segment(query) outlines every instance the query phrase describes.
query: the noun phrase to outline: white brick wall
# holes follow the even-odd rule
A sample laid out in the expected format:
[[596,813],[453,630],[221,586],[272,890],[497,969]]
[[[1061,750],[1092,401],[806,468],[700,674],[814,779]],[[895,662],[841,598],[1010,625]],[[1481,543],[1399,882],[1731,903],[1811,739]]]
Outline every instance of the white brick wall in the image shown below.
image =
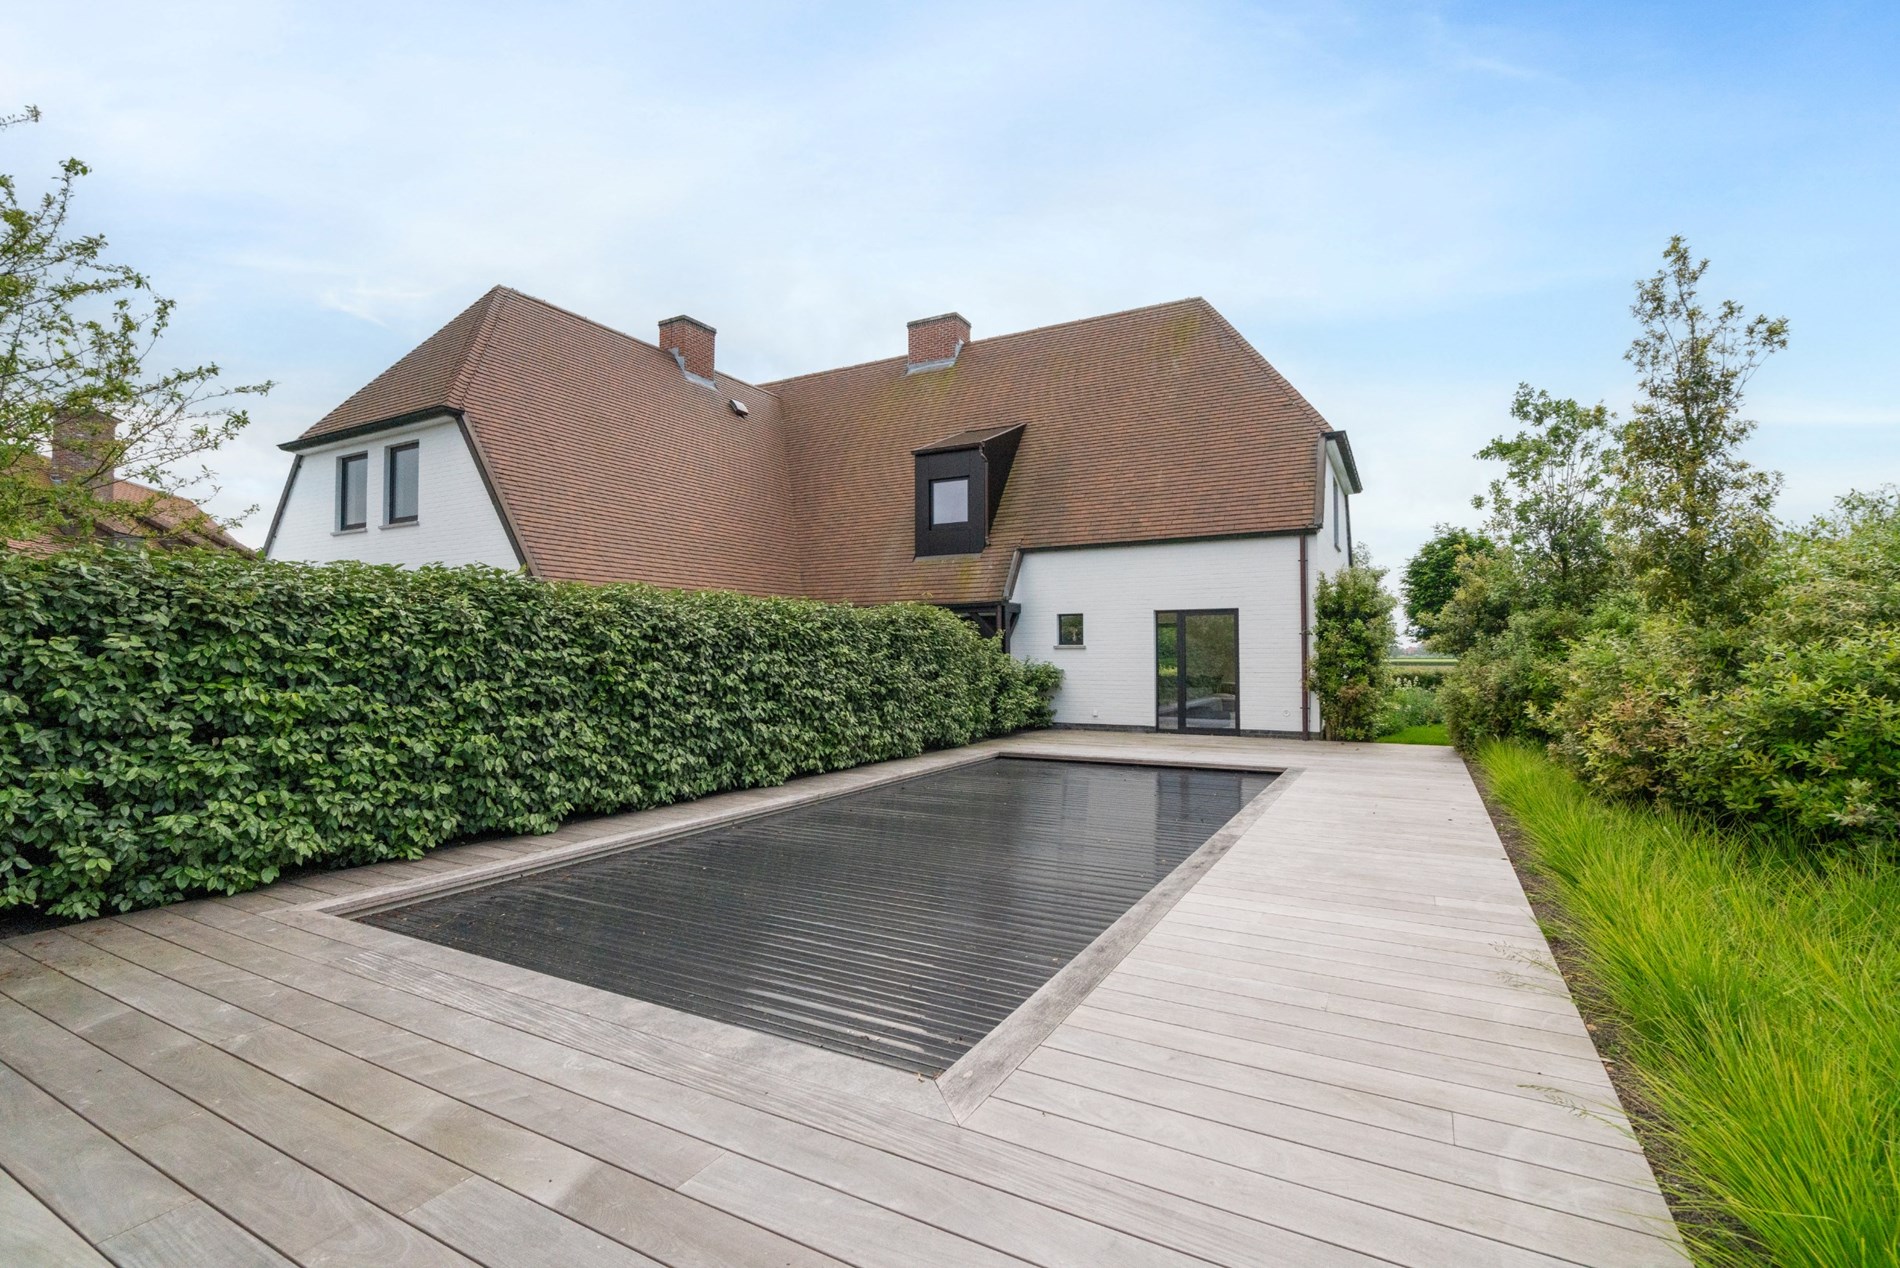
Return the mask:
[[[443,417],[305,451],[284,503],[268,553],[274,559],[319,563],[349,560],[417,566],[427,563],[484,564],[511,570],[520,565],[455,419]],[[418,442],[418,518],[414,524],[383,525],[386,448],[413,440]],[[368,452],[368,527],[350,532],[336,531],[338,458],[358,452]]]
[[[1300,537],[1280,536],[1025,552],[1012,599],[1023,606],[1011,647],[1019,657],[1049,661],[1064,669],[1064,683],[1055,701],[1058,723],[1150,727],[1155,726],[1155,612],[1180,609],[1237,608],[1240,650],[1240,724],[1243,730],[1298,732],[1301,728]],[[1326,463],[1321,530],[1308,538],[1307,599],[1309,621],[1318,580],[1349,564],[1347,531],[1343,522],[1334,547],[1334,486],[1343,518],[1349,489],[1336,462]],[[1060,647],[1056,641],[1057,615],[1081,612],[1085,622],[1085,647]],[[1318,735],[1322,723],[1316,698],[1309,698],[1312,732]]]
[[[1240,724],[1244,730],[1299,731],[1300,682],[1298,537],[1285,536],[1192,542],[1025,552],[1013,599],[1023,606],[1011,649],[1021,657],[1050,661],[1064,670],[1064,683],[1056,699],[1057,722],[1152,727],[1156,719],[1155,612],[1163,609],[1237,608],[1240,664]],[[1056,617],[1067,612],[1084,614],[1085,647],[1056,647]]]

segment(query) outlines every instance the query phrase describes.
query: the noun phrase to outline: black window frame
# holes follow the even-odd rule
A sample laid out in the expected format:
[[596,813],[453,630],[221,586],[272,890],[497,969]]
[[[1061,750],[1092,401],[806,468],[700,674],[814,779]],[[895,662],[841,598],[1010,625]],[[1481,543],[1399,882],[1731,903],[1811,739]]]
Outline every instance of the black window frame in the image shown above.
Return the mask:
[[[336,532],[366,531],[368,511],[368,473],[369,451],[363,450],[351,453],[338,455],[337,463],[336,506]],[[361,462],[363,475],[363,504],[361,508],[362,518],[355,522],[348,521],[348,488],[350,463]]]
[[[419,522],[420,484],[419,440],[412,440],[407,442],[387,446],[385,452],[384,525],[413,524]],[[416,513],[402,517],[394,515],[397,490],[395,474],[398,455],[404,452],[416,453]]]
[[[1173,726],[1163,726],[1159,694],[1157,689],[1155,730],[1159,732],[1206,734],[1240,734],[1242,726],[1241,675],[1240,668],[1240,610],[1236,607],[1186,609],[1155,609],[1153,615],[1157,627],[1163,616],[1173,616],[1176,641],[1175,653],[1176,675],[1176,710]],[[1235,667],[1234,690],[1234,718],[1232,727],[1190,727],[1188,723],[1187,702],[1187,653],[1186,618],[1193,616],[1232,616],[1234,623],[1234,645]]]
[[[1057,617],[1057,647],[1085,647],[1085,613],[1059,613]],[[1070,639],[1063,624],[1071,619],[1075,622],[1074,638]]]

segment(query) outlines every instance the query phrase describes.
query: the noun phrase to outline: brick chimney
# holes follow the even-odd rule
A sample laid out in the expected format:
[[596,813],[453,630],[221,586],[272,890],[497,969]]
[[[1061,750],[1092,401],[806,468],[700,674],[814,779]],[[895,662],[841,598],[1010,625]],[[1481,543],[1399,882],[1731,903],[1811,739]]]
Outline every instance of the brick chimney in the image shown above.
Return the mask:
[[118,456],[117,419],[103,411],[88,414],[61,416],[54,421],[51,445],[50,478],[56,484],[66,484],[84,480],[94,489],[104,488],[116,478],[116,464]]
[[659,322],[660,347],[674,356],[686,374],[711,386],[714,380],[714,352],[716,329],[689,316],[679,315]]
[[954,362],[965,344],[969,342],[971,331],[970,322],[959,314],[953,312],[908,322],[908,369],[930,368]]

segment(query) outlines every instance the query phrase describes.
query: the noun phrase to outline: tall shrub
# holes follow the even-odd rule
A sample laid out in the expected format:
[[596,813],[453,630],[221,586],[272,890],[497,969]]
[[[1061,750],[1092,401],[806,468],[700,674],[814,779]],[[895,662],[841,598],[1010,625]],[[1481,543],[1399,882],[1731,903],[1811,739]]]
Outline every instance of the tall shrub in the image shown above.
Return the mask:
[[1892,853],[1900,841],[1900,492],[1846,498],[1837,514],[1786,540],[1760,567],[1758,603],[1738,624],[1698,625],[1677,614],[1650,615],[1637,623],[1603,629],[1582,643],[1571,658],[1568,683],[1553,717],[1565,762],[1603,792],[1652,794],[1665,801],[1733,820],[1777,825],[1816,838],[1853,842],[1869,850]]
[[80,916],[250,888],[297,864],[410,857],[462,835],[548,831],[569,815],[644,807],[949,746],[1047,720],[1052,671],[1021,666],[949,612],[916,604],[869,608],[638,587],[549,584],[486,569],[306,567],[196,552],[109,551],[0,558],[0,903]]
[[1360,563],[1319,579],[1317,588],[1315,645],[1309,673],[1311,689],[1318,695],[1326,736],[1340,740],[1370,740],[1376,738],[1387,691],[1386,658],[1395,634],[1392,617],[1395,600],[1381,585],[1386,571]]
[[1564,661],[1586,618],[1573,609],[1548,603],[1515,550],[1499,550],[1489,555],[1466,558],[1461,565],[1461,585],[1443,609],[1433,646],[1460,657],[1439,688],[1439,700],[1452,741],[1464,749],[1485,738],[1506,737],[1542,740],[1548,737],[1546,716],[1562,692]]
[[1474,504],[1491,512],[1485,529],[1494,547],[1488,552],[1467,552],[1458,562],[1456,587],[1436,617],[1431,645],[1460,659],[1439,693],[1450,738],[1464,748],[1485,737],[1548,738],[1547,713],[1560,694],[1563,666],[1571,645],[1612,581],[1611,557],[1602,519],[1610,494],[1607,469],[1614,453],[1609,412],[1520,384],[1509,412],[1520,430],[1491,440],[1476,456],[1504,464],[1504,472]]

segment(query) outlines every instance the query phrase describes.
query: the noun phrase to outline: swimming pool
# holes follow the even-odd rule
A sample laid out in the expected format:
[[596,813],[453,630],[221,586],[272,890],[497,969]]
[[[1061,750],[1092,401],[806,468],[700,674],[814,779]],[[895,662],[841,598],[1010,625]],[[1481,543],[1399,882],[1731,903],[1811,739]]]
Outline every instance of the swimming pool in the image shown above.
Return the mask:
[[1202,845],[1275,777],[1266,773],[1065,761],[995,758],[693,832],[677,838],[359,917],[373,925],[590,986],[917,1072],[935,1074],[951,1065]]

